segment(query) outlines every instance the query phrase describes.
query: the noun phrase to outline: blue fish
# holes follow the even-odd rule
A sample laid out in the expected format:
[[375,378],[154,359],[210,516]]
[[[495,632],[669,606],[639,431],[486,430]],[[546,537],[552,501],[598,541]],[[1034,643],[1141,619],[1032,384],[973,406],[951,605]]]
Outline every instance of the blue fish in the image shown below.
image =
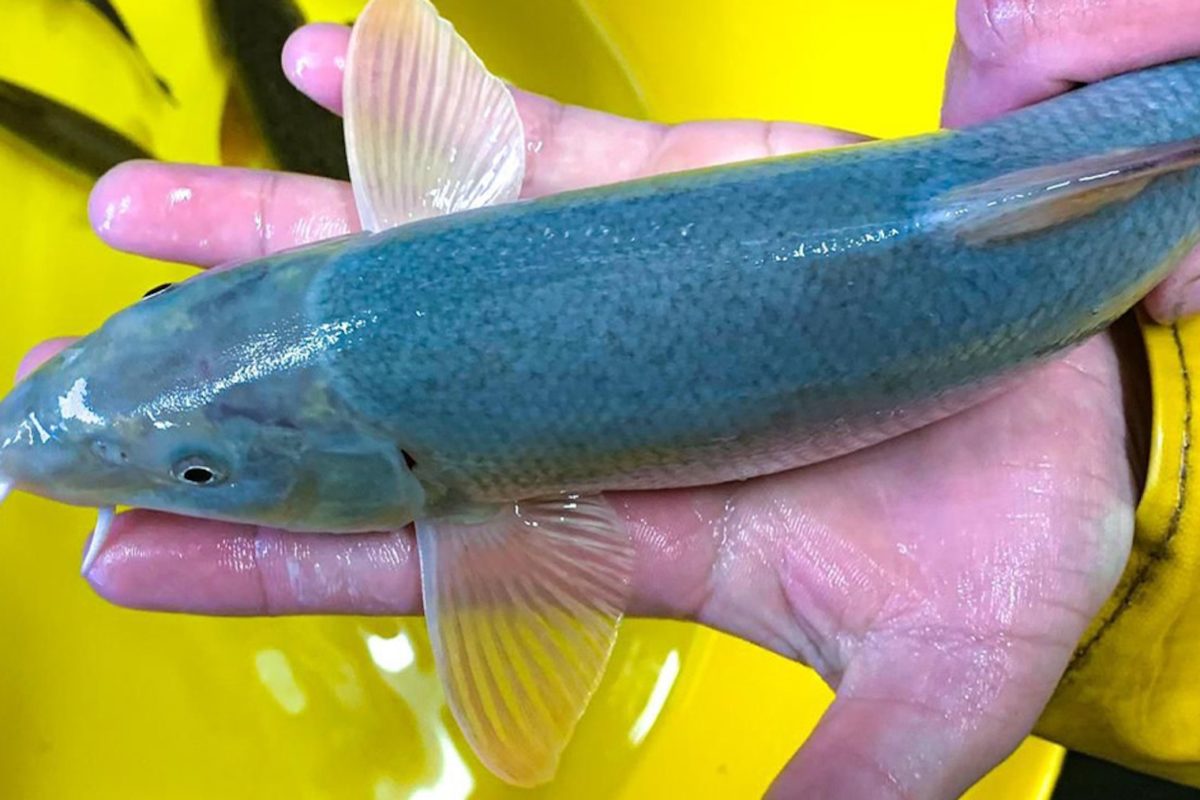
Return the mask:
[[104,510],[88,560],[100,549],[116,503],[311,532],[351,532],[416,526],[428,625],[450,707],[487,766],[515,784],[547,781],[603,670],[631,589],[632,544],[602,491],[702,485],[783,471],[846,453],[942,418],[998,390],[1007,377],[1099,332],[1131,308],[1197,242],[1200,220],[1200,62],[1186,61],[1115,78],[978,127],[906,140],[715,168],[519,202],[526,142],[512,96],[425,0],[374,0],[355,25],[345,76],[348,165],[366,232],[288,252],[170,287],[125,310],[22,382],[0,405],[0,475],[6,486]]

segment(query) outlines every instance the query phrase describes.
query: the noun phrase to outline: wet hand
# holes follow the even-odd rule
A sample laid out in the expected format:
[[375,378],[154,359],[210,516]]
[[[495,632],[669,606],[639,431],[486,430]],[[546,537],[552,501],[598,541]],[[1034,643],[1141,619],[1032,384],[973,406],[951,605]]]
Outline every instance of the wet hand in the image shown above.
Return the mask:
[[[1039,369],[1012,392],[942,423],[833,462],[744,483],[696,490],[611,495],[633,531],[638,554],[633,613],[694,619],[810,664],[838,689],[838,700],[774,786],[782,796],[953,797],[1006,755],[1032,727],[1088,622],[1115,584],[1127,556],[1138,489],[1143,407],[1137,389],[1145,374],[1119,330]],[[87,576],[99,593],[122,606],[219,614],[354,613],[396,614],[420,611],[417,559],[411,532],[321,538],[138,511],[120,516],[108,547]],[[1200,10],[1145,0],[1100,6],[1079,0],[1040,3],[970,0],[960,10],[961,30],[948,78],[947,122],[962,125],[1120,70],[1200,52]],[[252,171],[136,163],[115,170],[96,187],[91,216],[100,235],[116,248],[211,267],[355,230],[350,187],[321,179]],[[689,167],[833,146],[858,138],[841,132],[789,124],[719,122],[667,127],[628,121],[522,94],[519,101],[531,145],[525,195],[532,196]],[[335,112],[341,106],[339,64],[349,36],[344,28],[312,25],[292,38],[283,61],[298,87]],[[1187,264],[1150,300],[1151,311],[1167,319],[1199,304],[1185,288],[1199,271]],[[62,345],[51,342],[30,356],[30,367]],[[189,203],[169,202],[180,185],[192,189]]]

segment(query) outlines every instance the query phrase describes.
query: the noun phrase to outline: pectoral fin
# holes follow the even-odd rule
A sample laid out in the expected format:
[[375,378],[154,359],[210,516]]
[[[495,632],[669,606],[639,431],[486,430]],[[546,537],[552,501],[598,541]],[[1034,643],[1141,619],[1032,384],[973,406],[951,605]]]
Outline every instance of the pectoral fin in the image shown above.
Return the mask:
[[1017,172],[948,192],[937,200],[938,213],[946,219],[953,230],[972,245],[1009,239],[1043,230],[1090,215],[1109,205],[1131,199],[1141,192],[1157,177],[1200,166],[1200,137],[1174,143],[1130,150]]
[[512,783],[530,787],[551,779],[561,754],[603,673],[628,596],[632,566],[632,546],[622,524],[602,497],[564,497],[514,503],[480,525],[421,520],[416,527],[422,569],[424,606],[436,661],[452,711],[476,753],[491,770]]
[[469,46],[427,0],[372,0],[354,25],[344,79],[345,132],[350,175],[363,228],[376,231],[410,221],[516,199],[523,181],[525,160],[524,130],[513,99],[504,83],[491,74]]

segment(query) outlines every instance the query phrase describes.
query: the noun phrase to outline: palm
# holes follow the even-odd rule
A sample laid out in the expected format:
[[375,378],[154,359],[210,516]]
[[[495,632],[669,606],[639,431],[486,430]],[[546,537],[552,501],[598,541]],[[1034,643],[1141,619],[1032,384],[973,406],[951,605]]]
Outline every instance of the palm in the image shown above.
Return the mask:
[[1108,595],[1125,559],[1132,529],[1133,477],[1128,466],[1124,415],[1114,347],[1106,336],[1037,371],[1012,392],[950,419],[876,447],[801,470],[703,490],[615,497],[647,542],[670,554],[712,548],[695,562],[713,570],[647,569],[657,576],[671,571],[682,581],[645,587],[646,601],[682,611],[806,661],[836,680],[847,669],[860,680],[872,657],[887,656],[889,669],[901,664],[899,648],[932,644],[976,647],[980,652],[946,652],[951,660],[1030,642],[1057,670],[1098,604]]
[[[1121,385],[1113,341],[1106,336],[1035,372],[1014,391],[963,414],[874,448],[796,472],[684,495],[628,497],[626,507],[647,541],[684,543],[678,550],[712,549],[687,560],[714,566],[677,585],[659,586],[657,603],[685,602],[678,610],[811,664],[840,689],[837,705],[791,769],[806,782],[824,781],[821,771],[844,770],[847,757],[877,749],[876,737],[925,736],[926,744],[910,755],[913,771],[936,769],[941,754],[968,731],[989,730],[990,745],[974,753],[982,765],[1001,757],[1033,724],[1090,618],[1112,589],[1129,550],[1135,484],[1128,465]],[[863,787],[875,786],[879,775],[864,775]]]
[[[693,618],[811,664],[839,688],[838,701],[776,786],[790,795],[810,789],[818,796],[942,795],[965,787],[1013,747],[1034,723],[1088,621],[1114,586],[1130,545],[1135,479],[1129,467],[1124,396],[1114,337],[1105,335],[1027,376],[1012,391],[957,416],[879,446],[798,471],[707,489],[613,495],[634,533],[639,555],[633,612]],[[299,539],[274,531],[134,511],[124,516],[89,578],[102,594],[123,605],[217,613],[412,612],[419,604],[415,551],[408,533]],[[123,249],[207,266],[301,243],[306,232],[354,227],[348,187],[322,180],[242,171],[139,164],[119,169],[96,187],[91,207],[105,240]],[[714,123],[666,129],[520,98],[533,151],[527,194],[542,194],[654,172],[845,143],[847,134],[793,125]],[[344,29],[316,25],[293,38],[284,62],[306,58],[301,88],[332,109],[341,106],[337,63],[347,43]],[[195,187],[190,204],[166,203],[164,196],[181,185]],[[226,558],[230,550],[254,553],[253,570]],[[263,229],[290,232],[271,241],[260,238]]]

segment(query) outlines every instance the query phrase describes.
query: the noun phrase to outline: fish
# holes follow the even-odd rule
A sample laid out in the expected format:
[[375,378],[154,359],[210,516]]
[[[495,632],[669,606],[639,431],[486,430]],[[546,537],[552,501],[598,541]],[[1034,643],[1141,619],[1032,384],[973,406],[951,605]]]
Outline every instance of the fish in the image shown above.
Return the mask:
[[307,20],[293,0],[212,0],[212,10],[223,47],[231,60],[238,86],[245,97],[253,118],[276,165],[283,170],[343,180],[349,178],[342,125],[338,118],[295,90],[280,68],[280,55],[287,38]]
[[156,72],[122,17],[118,11],[109,0],[86,0],[84,1],[106,19],[110,24],[126,41],[140,57],[144,66],[158,86],[172,103],[177,102],[170,84],[160,75]]
[[1127,312],[1200,238],[1200,61],[1184,61],[1111,78],[979,126],[906,139],[722,166],[521,201],[528,145],[513,96],[427,0],[371,0],[353,28],[344,82],[346,159],[363,232],[272,255],[164,288],[128,307],[24,379],[0,403],[0,484],[102,512],[84,568],[91,566],[118,505],[277,527],[305,535],[415,528],[428,630],[449,708],[481,762],[510,783],[530,787],[550,780],[605,667],[630,596],[634,558],[630,532],[604,493],[708,485],[789,470],[863,448],[949,416],[1009,386],[1017,375],[1102,331]]
[[64,104],[7,80],[0,79],[0,125],[50,156],[96,179],[115,166],[125,161],[154,158],[151,153],[133,140],[85,114]]

